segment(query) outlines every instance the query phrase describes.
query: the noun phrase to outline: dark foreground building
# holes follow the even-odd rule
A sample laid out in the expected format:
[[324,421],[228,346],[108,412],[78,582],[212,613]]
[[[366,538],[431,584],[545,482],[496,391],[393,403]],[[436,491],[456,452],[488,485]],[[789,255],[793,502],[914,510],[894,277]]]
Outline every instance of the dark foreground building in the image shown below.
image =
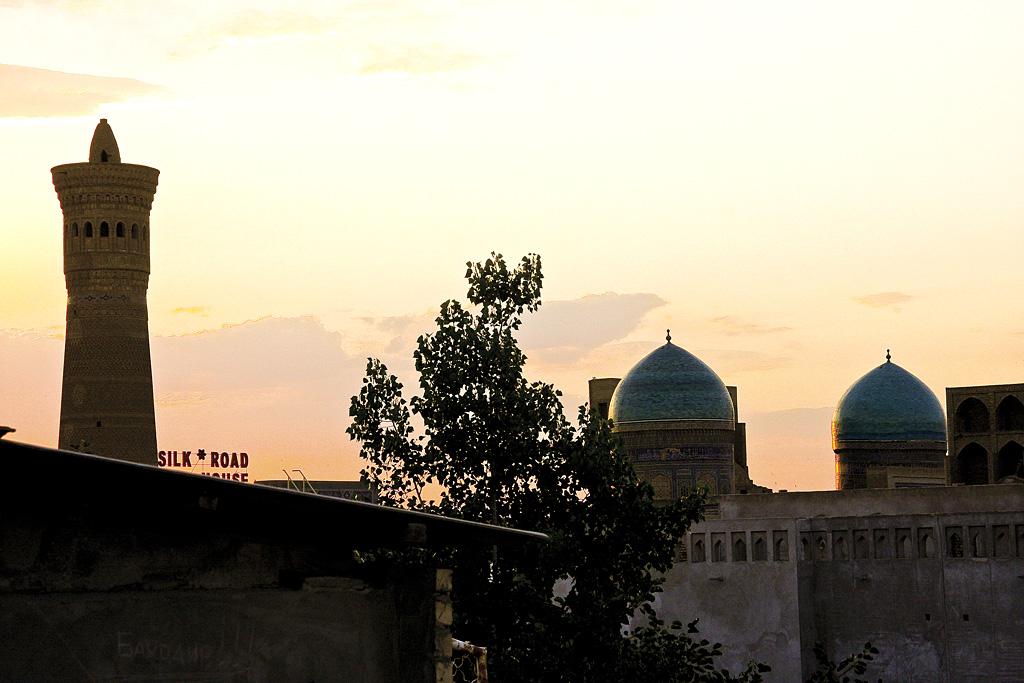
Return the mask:
[[101,681],[220,681],[322,683],[451,681],[451,634],[450,571],[414,568],[370,575],[352,551],[385,547],[517,544],[547,539],[542,535],[352,501],[240,483],[83,454],[40,448],[0,439],[0,463],[12,485],[0,498],[0,681],[81,683]]

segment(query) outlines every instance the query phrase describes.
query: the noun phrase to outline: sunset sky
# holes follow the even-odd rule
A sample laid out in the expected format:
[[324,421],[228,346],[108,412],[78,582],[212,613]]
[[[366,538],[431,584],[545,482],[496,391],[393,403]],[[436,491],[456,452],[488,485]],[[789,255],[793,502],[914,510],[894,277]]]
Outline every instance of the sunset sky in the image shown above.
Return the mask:
[[159,448],[247,451],[255,478],[279,478],[295,467],[311,478],[356,478],[360,464],[343,429],[368,356],[380,357],[413,387],[411,350],[446,298],[465,298],[465,263],[498,251],[514,262],[530,251],[543,258],[545,303],[521,335],[531,377],[557,384],[573,416],[593,376],[620,376],[664,339],[665,331],[739,389],[740,419],[748,423],[749,465],[755,481],[774,488],[823,489],[835,485],[828,420],[846,387],[891,356],[940,396],[947,386],[1024,382],[1024,2],[898,2],[476,1],[250,2],[69,0],[0,0],[0,423],[16,427],[18,440],[56,446],[66,297],[62,271],[61,214],[48,169],[85,159],[97,119],[109,118],[124,161],[161,169],[153,211],[149,306]]

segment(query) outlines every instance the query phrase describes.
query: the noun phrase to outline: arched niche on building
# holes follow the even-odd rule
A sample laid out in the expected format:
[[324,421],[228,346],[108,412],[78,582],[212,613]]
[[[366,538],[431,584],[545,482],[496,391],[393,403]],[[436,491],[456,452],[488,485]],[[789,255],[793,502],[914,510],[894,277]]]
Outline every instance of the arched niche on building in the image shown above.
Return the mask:
[[714,539],[712,542],[712,553],[711,562],[725,562],[727,558],[726,557],[725,544],[723,539]]
[[1006,396],[999,404],[996,410],[996,420],[997,430],[1004,431],[1024,431],[1024,404],[1016,396]]
[[956,428],[959,432],[970,433],[978,433],[990,431],[990,418],[988,408],[978,399],[972,397],[964,400],[957,408],[955,416]]
[[650,482],[654,490],[654,496],[655,500],[669,500],[672,496],[672,484],[671,479],[666,473],[656,473],[651,477]]
[[936,556],[935,545],[935,539],[930,529],[920,529],[918,539],[918,553],[920,558],[932,558]]
[[913,545],[909,530],[897,530],[896,547],[896,556],[901,559],[913,558]]
[[742,535],[737,535],[733,541],[733,562],[745,562],[747,559],[747,555],[746,542]]
[[753,550],[752,557],[753,561],[767,561],[767,544],[765,539],[762,535],[754,538],[753,543]]
[[988,474],[988,453],[986,449],[976,442],[971,442],[962,448],[955,457],[951,474],[951,480],[953,484],[980,485],[989,483]]
[[696,563],[701,563],[706,562],[706,556],[704,543],[702,539],[697,539],[692,542],[691,558],[690,561]]
[[717,478],[714,473],[704,472],[697,477],[697,484],[706,488],[709,495],[717,495],[719,490]]
[[995,480],[997,481],[1005,477],[1013,475],[1020,476],[1024,473],[1024,447],[1015,441],[1011,440],[1000,449],[996,457],[995,472]]
[[837,560],[844,560],[848,559],[848,553],[846,541],[843,536],[835,536],[833,543],[833,558]]

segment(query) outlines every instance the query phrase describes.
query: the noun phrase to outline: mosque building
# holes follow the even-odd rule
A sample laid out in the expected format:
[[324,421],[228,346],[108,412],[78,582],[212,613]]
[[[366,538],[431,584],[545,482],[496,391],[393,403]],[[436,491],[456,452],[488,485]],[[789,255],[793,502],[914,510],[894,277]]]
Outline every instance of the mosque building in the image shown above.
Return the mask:
[[652,485],[656,501],[666,502],[679,498],[685,490],[701,485],[711,494],[746,493],[764,489],[753,484],[747,472],[745,424],[738,421],[736,388],[726,386],[714,371],[691,353],[673,344],[668,333],[666,343],[646,356],[622,378],[593,379],[590,383],[590,403],[606,418],[612,421],[614,430],[622,439],[624,448],[640,477]]
[[871,676],[893,681],[1019,683],[1024,675],[1024,486],[1005,485],[1024,482],[1024,384],[947,389],[949,459],[946,415],[934,393],[910,372],[887,360],[855,382],[838,401],[832,424],[837,491],[772,493],[749,482],[744,430],[737,420],[736,387],[726,387],[712,369],[670,340],[618,378],[593,379],[590,383],[591,406],[611,420],[640,476],[653,485],[657,502],[671,500],[688,487],[703,485],[711,492],[704,521],[690,527],[652,605],[662,621],[686,623],[699,616],[700,637],[729,644],[719,664],[736,671],[752,660],[770,664],[774,681],[804,681],[816,670],[815,642],[823,643],[830,658],[841,659],[873,641],[881,651],[868,670]]
[[877,488],[903,488],[915,486],[944,486],[946,482],[946,433],[945,414],[935,394],[915,376],[892,362],[887,350],[886,362],[864,375],[847,390],[837,405],[832,422],[833,449],[836,455],[836,489]]

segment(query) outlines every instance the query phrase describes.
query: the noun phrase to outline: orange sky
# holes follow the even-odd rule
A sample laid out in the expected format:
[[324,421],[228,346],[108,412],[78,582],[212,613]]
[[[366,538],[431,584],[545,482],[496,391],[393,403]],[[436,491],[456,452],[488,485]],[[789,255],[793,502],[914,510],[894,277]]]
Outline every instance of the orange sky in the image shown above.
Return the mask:
[[186,0],[152,3],[0,1],[0,224],[5,246],[0,278],[0,420],[32,443],[56,443],[65,294],[61,265],[60,213],[48,168],[85,159],[92,130],[101,115],[111,121],[124,161],[158,167],[162,172],[152,215],[153,270],[149,298],[160,448],[249,451],[256,476],[275,477],[296,466],[312,478],[354,477],[359,467],[346,436],[347,404],[370,354],[407,373],[415,337],[429,328],[440,301],[465,294],[464,264],[497,250],[514,260],[531,251],[544,257],[546,304],[524,330],[530,375],[559,385],[572,407],[583,401],[591,376],[620,376],[672,331],[674,339],[739,388],[740,418],[748,423],[750,463],[755,480],[776,488],[829,488],[834,474],[827,421],[845,388],[884,359],[885,349],[944,399],[944,386],[1021,381],[1024,214],[1024,5],[1018,2],[672,2],[309,2],[299,8],[279,0],[234,5]]

